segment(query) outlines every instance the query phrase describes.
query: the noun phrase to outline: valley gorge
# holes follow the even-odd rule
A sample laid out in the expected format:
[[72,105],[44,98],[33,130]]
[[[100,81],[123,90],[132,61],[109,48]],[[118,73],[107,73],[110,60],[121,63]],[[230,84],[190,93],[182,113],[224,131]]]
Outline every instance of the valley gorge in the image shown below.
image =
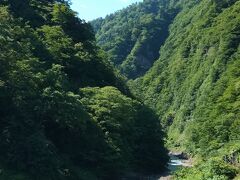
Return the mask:
[[0,180],[138,180],[142,179],[217,180],[240,179],[240,0],[146,0],[131,5],[110,15],[87,22],[71,9],[71,2],[66,0],[0,0],[0,7]]

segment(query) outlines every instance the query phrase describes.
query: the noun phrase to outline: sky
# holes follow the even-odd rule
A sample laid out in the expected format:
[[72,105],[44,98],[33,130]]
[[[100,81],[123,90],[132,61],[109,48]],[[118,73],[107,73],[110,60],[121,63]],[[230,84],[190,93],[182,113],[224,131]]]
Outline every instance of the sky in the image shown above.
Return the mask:
[[126,7],[131,4],[136,2],[140,2],[143,0],[71,0],[72,4],[72,6],[71,6],[73,10],[78,12],[81,19],[86,19],[84,20],[89,21],[95,19],[99,17],[104,17],[108,14],[110,14],[125,7]]

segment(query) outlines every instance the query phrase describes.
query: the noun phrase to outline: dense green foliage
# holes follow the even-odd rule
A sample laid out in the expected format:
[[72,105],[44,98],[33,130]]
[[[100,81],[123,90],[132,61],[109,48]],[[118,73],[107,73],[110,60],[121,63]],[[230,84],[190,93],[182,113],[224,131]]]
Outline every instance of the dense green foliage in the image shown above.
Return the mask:
[[[0,155],[0,180],[72,180],[119,179],[122,175],[134,172],[149,173],[156,173],[163,170],[168,159],[164,144],[164,134],[161,129],[162,126],[167,134],[167,146],[171,149],[178,149],[198,158],[197,165],[192,168],[184,168],[175,174],[176,179],[214,179],[223,180],[232,179],[239,173],[240,143],[240,0],[145,0],[104,18],[91,22],[96,33],[97,43],[101,49],[96,44],[93,29],[89,24],[78,18],[76,13],[70,9],[68,0],[1,0],[0,5]],[[149,70],[143,77],[129,81],[130,92],[124,82],[124,78],[117,72],[108,60],[130,79],[135,79]],[[142,100],[147,106],[135,99],[132,94]]]
[[237,170],[237,169],[220,161],[212,160],[206,163],[202,162],[202,164],[197,166],[193,168],[186,168],[176,173],[175,178],[177,180],[182,180],[180,179],[189,180],[193,180],[191,179],[198,180],[203,180],[207,179],[216,180],[227,180],[232,179],[236,176]]
[[115,71],[106,58],[106,54],[96,46],[93,32],[91,26],[78,18],[70,8],[67,2],[46,0],[5,0],[0,2],[0,127],[0,179],[7,180],[38,180],[117,179],[127,171],[144,171],[148,173],[163,170],[167,160],[166,151],[163,147],[163,135],[159,121],[150,109],[132,98],[120,75]]
[[[208,159],[211,157],[217,157],[224,159],[225,163],[233,164],[237,165],[240,152],[240,110],[239,75],[240,61],[240,1],[236,0],[214,1],[204,0],[197,3],[189,4],[191,6],[182,6],[182,10],[178,14],[171,25],[169,35],[160,52],[160,57],[146,74],[145,76],[129,83],[134,94],[138,95],[142,99],[150,106],[155,109],[162,121],[163,125],[168,133],[168,146],[173,149],[177,148],[187,152],[192,155],[197,155],[204,159]],[[202,175],[199,173],[199,179],[214,178],[212,177],[205,177],[205,169],[209,170],[209,166],[206,164],[192,171],[186,171],[189,176],[182,179],[193,179],[194,173],[202,170]],[[216,175],[221,175],[222,179],[226,178],[223,173],[218,173],[211,172]],[[225,157],[235,156],[233,161],[229,161]],[[227,151],[229,144],[233,144],[231,151]]]
[[[160,167],[164,167],[164,163],[168,160],[168,156],[163,156],[166,152],[163,147],[163,135],[159,127],[159,122],[152,111],[135,100],[125,96],[119,92],[116,88],[110,87],[106,87],[102,88],[85,88],[80,90],[81,94],[84,98],[82,100],[83,104],[87,107],[87,111],[90,112],[92,118],[99,126],[104,133],[105,138],[115,153],[111,155],[106,155],[106,157],[111,157],[113,162],[115,162],[114,166],[119,166],[123,168],[129,166],[138,169],[138,171],[142,173],[153,172],[158,172]],[[112,167],[114,163],[110,163],[108,169],[110,170],[115,169]]]
[[177,12],[177,9],[173,9],[170,1],[164,0],[146,0],[142,3],[137,3],[114,14],[109,15],[104,19],[97,19],[91,22],[96,32],[96,36],[97,42],[103,49],[109,53],[110,59],[121,72],[129,78],[135,78],[142,75],[151,67],[153,63],[159,56],[159,51],[160,47],[164,42],[168,35],[168,27]]
[[[115,14],[108,16],[104,19],[98,19],[92,23],[97,31],[97,41],[103,48],[110,53],[110,58],[117,67],[131,79],[140,75],[144,72],[137,67],[141,61],[139,55],[150,53],[157,53],[160,48],[159,58],[148,72],[141,78],[129,82],[132,92],[156,111],[161,120],[163,126],[168,134],[168,148],[179,149],[187,152],[191,155],[201,157],[202,161],[195,168],[183,170],[177,174],[176,178],[181,179],[231,179],[237,174],[232,166],[239,166],[240,146],[240,95],[239,90],[240,76],[239,72],[240,64],[240,0],[209,0],[195,1],[191,0],[155,1],[146,1],[142,3],[133,5]],[[141,35],[134,36],[135,26]],[[163,19],[162,24],[153,24],[159,22],[158,15]],[[163,6],[165,11],[169,16],[163,16]],[[143,64],[145,68],[149,68],[148,64]],[[145,27],[144,22],[151,22]],[[170,27],[168,34],[166,28]],[[151,20],[150,15],[155,15]],[[137,37],[136,41],[131,37]],[[162,31],[157,28],[163,27]],[[141,17],[145,21],[140,21]],[[152,36],[147,36],[153,32]]]
[[[161,119],[162,124],[168,133],[168,143],[172,148],[176,148],[180,147],[188,151],[188,153],[200,155],[204,157],[214,154],[220,149],[227,149],[226,144],[230,142],[238,144],[240,140],[239,97],[239,68],[240,58],[239,54],[240,30],[240,4],[239,0],[224,0],[220,1],[212,0],[209,1],[177,0],[166,1],[162,0],[155,1],[149,0],[145,0],[141,3],[133,4],[127,8],[116,13],[108,16],[104,19],[98,19],[92,22],[92,24],[97,33],[97,42],[102,48],[110,53],[110,60],[125,74],[131,79],[140,75],[144,72],[138,69],[139,56],[143,55],[147,57],[146,53],[158,54],[160,48],[160,56],[153,66],[143,77],[133,81],[129,81],[132,91],[139,99],[143,99],[148,105],[155,109]],[[145,70],[150,67],[146,64],[142,64]],[[237,146],[235,151],[239,150]],[[168,33],[169,24],[170,28]]]
[[239,92],[238,88],[239,80],[239,44],[240,18],[239,13],[240,5],[239,1],[221,5],[223,4],[213,1],[204,1],[190,9],[183,10],[176,18],[170,29],[170,35],[161,50],[162,55],[149,72],[142,78],[135,81],[136,86],[142,85],[143,94],[142,98],[149,104],[156,109],[165,127],[169,127],[169,142],[177,146],[181,145],[185,147],[193,153],[208,153],[221,147],[226,142],[239,140]]

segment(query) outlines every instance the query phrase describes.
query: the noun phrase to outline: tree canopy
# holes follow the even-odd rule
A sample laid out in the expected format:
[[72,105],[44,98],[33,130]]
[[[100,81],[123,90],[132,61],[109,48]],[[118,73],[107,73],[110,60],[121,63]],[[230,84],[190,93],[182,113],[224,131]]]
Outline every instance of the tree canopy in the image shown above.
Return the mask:
[[[146,173],[164,170],[167,160],[167,152],[163,145],[164,134],[161,129],[158,119],[150,109],[133,98],[124,82],[123,78],[113,67],[109,62],[106,53],[96,45],[93,31],[90,25],[83,20],[79,19],[66,1],[27,0],[21,1],[5,0],[0,2],[0,124],[0,179],[9,180],[38,180],[117,179],[130,170],[136,172],[144,169],[145,163],[153,164],[155,165],[146,169]],[[148,157],[143,156],[143,152],[148,152]],[[145,138],[151,138],[151,141],[143,140]],[[138,132],[137,126],[143,132]],[[153,133],[150,127],[154,128]]]

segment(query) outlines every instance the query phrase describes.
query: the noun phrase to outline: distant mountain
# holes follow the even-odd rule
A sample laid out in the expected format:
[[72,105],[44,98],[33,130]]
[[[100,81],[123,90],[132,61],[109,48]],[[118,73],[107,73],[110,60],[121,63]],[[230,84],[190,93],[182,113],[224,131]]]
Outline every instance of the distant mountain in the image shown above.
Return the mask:
[[168,27],[177,13],[177,9],[175,9],[171,6],[171,2],[167,0],[154,0],[156,1],[146,0],[142,3],[136,3],[122,10],[108,16],[104,19],[100,18],[91,22],[96,33],[97,44],[109,53],[110,61],[125,75],[129,78],[133,79],[142,75],[152,66],[153,62],[159,58],[159,50],[168,36]]

